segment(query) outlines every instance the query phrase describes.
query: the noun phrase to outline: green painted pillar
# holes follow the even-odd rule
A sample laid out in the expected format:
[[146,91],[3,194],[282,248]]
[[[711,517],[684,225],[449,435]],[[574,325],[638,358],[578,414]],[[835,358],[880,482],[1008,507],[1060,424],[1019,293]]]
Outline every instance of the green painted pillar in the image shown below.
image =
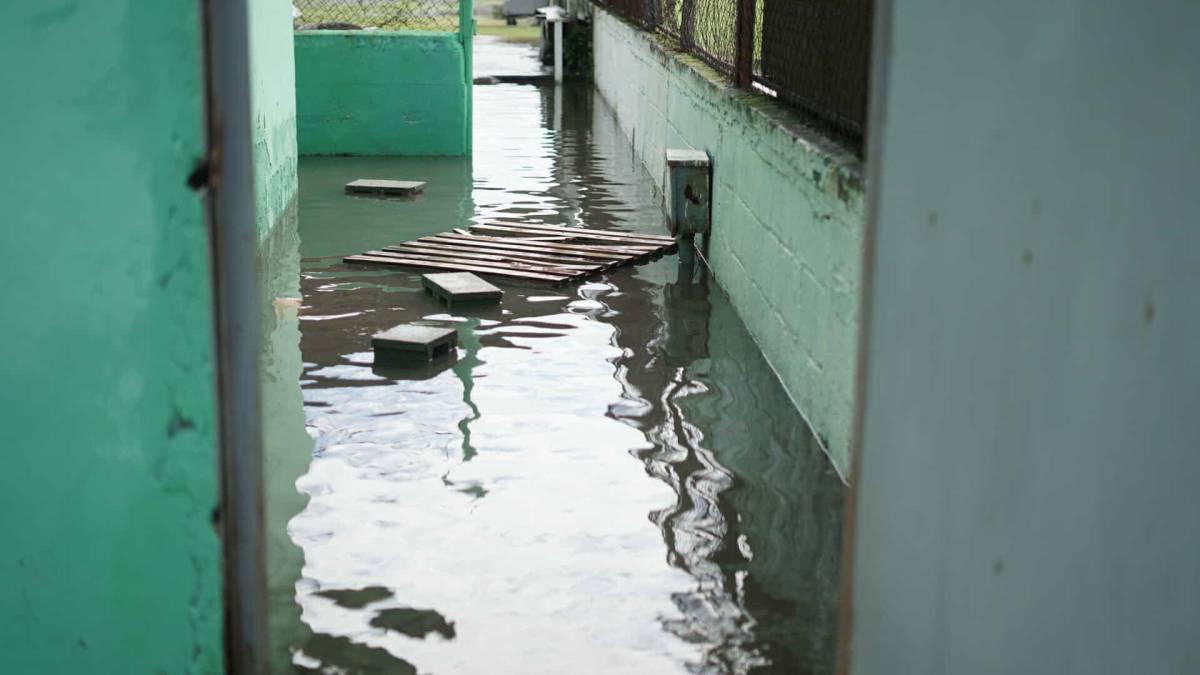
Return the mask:
[[0,108],[0,200],[6,211],[0,232],[0,304],[7,318],[0,340],[0,422],[4,429],[4,467],[0,475],[0,577],[0,664],[10,673],[222,673],[221,546],[212,520],[218,499],[217,427],[209,234],[203,191],[189,187],[189,177],[206,155],[205,71],[200,2],[58,1],[8,3],[0,30],[0,85],[8,96]]
[[470,156],[473,152],[473,39],[475,32],[475,21],[473,17],[473,0],[459,0],[459,36],[463,48],[464,78],[466,90],[466,96],[465,155]]

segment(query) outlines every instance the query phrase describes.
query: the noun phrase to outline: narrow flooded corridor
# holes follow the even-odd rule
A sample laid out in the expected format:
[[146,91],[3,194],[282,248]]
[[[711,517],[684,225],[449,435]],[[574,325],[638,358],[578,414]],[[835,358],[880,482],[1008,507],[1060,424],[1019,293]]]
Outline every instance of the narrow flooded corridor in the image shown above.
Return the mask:
[[[500,307],[448,311],[421,292],[419,273],[346,266],[341,256],[494,218],[663,233],[661,198],[603,101],[584,87],[476,86],[474,159],[302,158],[297,229],[278,232],[264,255],[266,473],[273,639],[277,672],[396,673],[831,673],[844,487],[722,293],[701,269],[682,269],[675,256],[597,276],[585,284],[554,287],[506,282]],[[369,335],[411,320],[459,328],[458,357],[423,369],[373,369]],[[344,183],[365,176],[428,181],[426,193],[412,202],[353,198],[341,193]]]

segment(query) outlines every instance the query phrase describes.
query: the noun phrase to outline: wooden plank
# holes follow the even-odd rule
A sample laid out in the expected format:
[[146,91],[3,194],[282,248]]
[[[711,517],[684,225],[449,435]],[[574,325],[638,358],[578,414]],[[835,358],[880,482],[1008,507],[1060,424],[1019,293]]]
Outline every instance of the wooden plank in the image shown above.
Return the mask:
[[591,257],[598,255],[611,259],[616,258],[628,262],[651,254],[646,251],[631,250],[624,247],[600,246],[593,244],[549,244],[544,241],[530,241],[524,244],[519,237],[489,237],[485,234],[437,234],[436,237],[460,241],[464,244],[473,243],[494,246],[521,246],[530,251],[557,252],[565,255]]
[[[669,243],[652,240],[616,239],[604,236],[585,233],[571,234],[573,239],[604,242],[606,246],[640,250],[649,253],[666,249],[676,244],[673,240]],[[496,225],[471,225],[471,231],[498,232],[505,232],[515,234],[536,234],[540,231],[518,226],[511,227]]]
[[565,276],[578,276],[591,273],[596,270],[567,269],[545,264],[533,264],[510,261],[499,262],[493,261],[478,261],[468,258],[459,258],[454,256],[430,255],[426,253],[405,253],[390,251],[367,251],[366,256],[382,256],[392,258],[427,258],[433,261],[468,264],[499,269],[520,269],[545,274],[559,274]]
[[579,266],[559,265],[542,261],[528,262],[515,259],[492,256],[483,257],[473,256],[463,256],[442,251],[433,252],[413,249],[407,250],[392,250],[398,247],[386,247],[382,250],[373,253],[383,255],[405,257],[421,257],[495,267],[510,267],[535,271],[545,271],[557,274],[572,275],[588,274],[603,271],[599,268],[594,266],[587,267]]
[[459,264],[484,266],[500,269],[517,269],[541,273],[556,274],[573,277],[587,274],[593,271],[575,270],[542,264],[538,265],[516,262],[509,260],[501,262],[493,261],[485,261],[442,255],[432,255],[417,253],[392,252],[384,250],[367,252],[367,254],[387,257],[420,258]]
[[445,269],[475,272],[481,274],[561,283],[569,280],[571,277],[507,269],[500,269],[483,266],[466,265],[456,263],[432,261],[427,259],[378,256],[370,252],[365,254],[343,257],[343,262],[350,263],[379,264],[418,268]]
[[460,235],[448,233],[432,236],[449,237],[460,239],[480,240],[490,242],[538,245],[545,244],[578,251],[613,252],[628,256],[641,256],[662,248],[658,246],[640,245],[617,245],[595,244],[545,242],[530,238],[516,236],[496,235],[489,235],[469,232]]
[[549,241],[527,241],[519,237],[492,237],[486,234],[434,234],[433,237],[447,238],[464,243],[469,243],[490,245],[497,244],[514,244],[549,253],[558,253],[565,256],[581,256],[585,253],[604,253],[605,257],[616,258],[635,258],[646,255],[645,251],[632,250],[622,246],[617,247],[592,244],[560,244]]
[[504,250],[549,253],[556,252],[583,258],[612,261],[623,263],[635,261],[644,255],[636,252],[620,251],[611,251],[606,249],[586,248],[564,244],[550,244],[546,243],[530,244],[514,243],[519,239],[453,235],[438,235],[422,238],[422,241],[440,241],[444,243],[459,244],[470,246],[496,248]]
[[608,268],[611,264],[598,261],[590,261],[586,259],[533,253],[505,251],[450,245],[419,240],[412,242],[384,247],[384,251],[437,255],[447,255],[484,260],[501,260],[510,259],[520,262],[545,265],[552,264],[556,267],[586,271],[601,271]]
[[532,259],[524,256],[533,254],[509,254],[485,253],[478,250],[453,247],[435,247],[423,244],[403,244],[384,247],[382,251],[414,255],[423,255],[433,257],[469,258],[476,260],[497,263],[511,262],[538,267],[551,267],[559,269],[581,272],[597,272],[606,269],[605,265],[591,264],[568,263],[542,259]]
[[666,245],[673,245],[677,242],[672,236],[649,234],[610,230],[541,224],[517,223],[511,223],[503,221],[492,221],[484,224],[491,224],[509,227],[517,227],[569,234],[580,233],[605,235],[619,239],[624,239],[628,238],[653,240]]

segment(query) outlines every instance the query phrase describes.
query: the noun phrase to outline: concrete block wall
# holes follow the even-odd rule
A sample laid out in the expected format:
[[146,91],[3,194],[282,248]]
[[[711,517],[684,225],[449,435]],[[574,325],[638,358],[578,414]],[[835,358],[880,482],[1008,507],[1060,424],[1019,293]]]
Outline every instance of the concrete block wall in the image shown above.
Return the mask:
[[306,155],[369,155],[462,156],[470,153],[469,65],[458,33],[412,32],[314,31],[295,33],[296,89],[299,151]]
[[732,90],[724,79],[698,60],[665,49],[655,37],[598,8],[594,17],[595,82],[661,189],[665,179],[665,148],[693,148],[708,151],[713,163],[713,227],[708,260],[721,286],[729,293],[741,317],[797,407],[813,427],[839,471],[847,475],[858,326],[864,203],[860,164],[853,156],[803,129],[798,118],[763,96]]

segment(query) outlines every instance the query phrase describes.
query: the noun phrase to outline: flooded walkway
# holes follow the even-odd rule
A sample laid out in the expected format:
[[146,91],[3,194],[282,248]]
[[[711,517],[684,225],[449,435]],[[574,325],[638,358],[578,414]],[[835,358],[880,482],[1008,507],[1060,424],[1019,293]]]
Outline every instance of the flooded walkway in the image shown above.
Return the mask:
[[[476,125],[474,159],[303,158],[300,165],[299,230],[278,233],[263,264],[270,280],[265,351],[272,625],[278,671],[355,673],[831,673],[843,487],[720,290],[699,270],[681,270],[674,255],[560,288],[502,282],[506,295],[500,308],[447,312],[420,291],[419,273],[345,266],[341,256],[493,218],[663,233],[660,198],[602,100],[585,90],[496,84],[475,89]],[[459,327],[458,359],[426,369],[375,371],[368,337],[395,324],[416,320]],[[417,201],[383,201],[343,196],[342,184],[365,176],[428,181],[427,193]]]

